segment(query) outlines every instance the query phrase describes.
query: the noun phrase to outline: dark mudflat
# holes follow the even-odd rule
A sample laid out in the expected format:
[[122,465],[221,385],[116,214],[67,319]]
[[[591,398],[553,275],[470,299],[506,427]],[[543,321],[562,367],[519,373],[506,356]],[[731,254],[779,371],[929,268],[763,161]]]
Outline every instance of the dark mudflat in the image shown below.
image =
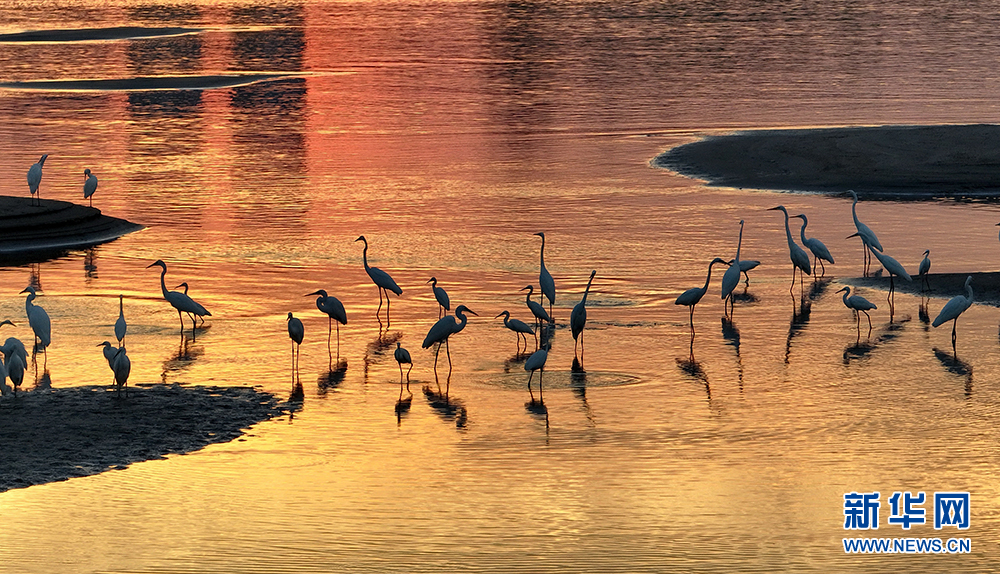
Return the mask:
[[29,255],[90,246],[110,241],[128,233],[142,229],[143,226],[121,219],[103,215],[99,209],[57,200],[42,200],[39,205],[33,205],[29,197],[0,196],[0,263]]

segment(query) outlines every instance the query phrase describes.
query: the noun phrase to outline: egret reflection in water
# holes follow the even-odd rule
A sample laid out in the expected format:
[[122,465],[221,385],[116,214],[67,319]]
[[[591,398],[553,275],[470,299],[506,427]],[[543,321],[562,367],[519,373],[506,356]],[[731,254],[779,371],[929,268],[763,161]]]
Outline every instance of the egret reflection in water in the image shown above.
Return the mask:
[[454,421],[457,428],[465,428],[468,423],[468,412],[463,401],[450,395],[448,391],[443,393],[439,391],[435,392],[426,384],[423,388],[424,395],[430,407],[443,419],[447,421]]
[[965,378],[965,396],[970,399],[973,391],[973,369],[972,365],[958,358],[956,354],[950,354],[935,347],[933,352],[938,361],[942,364],[948,372],[959,376]]
[[806,298],[802,298],[797,305],[793,304],[793,311],[786,339],[784,361],[787,366],[790,360],[790,354],[792,339],[802,331],[804,330],[808,323],[810,317],[812,304],[810,299]]

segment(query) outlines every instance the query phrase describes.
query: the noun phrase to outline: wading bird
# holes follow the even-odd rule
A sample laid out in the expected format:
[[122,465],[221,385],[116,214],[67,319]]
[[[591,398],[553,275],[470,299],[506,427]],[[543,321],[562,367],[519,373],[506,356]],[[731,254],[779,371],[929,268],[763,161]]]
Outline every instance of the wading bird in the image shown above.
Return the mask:
[[40,204],[40,190],[39,188],[42,177],[42,170],[44,163],[49,154],[45,154],[40,157],[39,161],[30,167],[27,173],[27,181],[33,202],[37,193],[39,206]]
[[459,305],[455,311],[455,316],[458,320],[450,316],[443,317],[436,322],[428,332],[422,344],[422,348],[428,348],[436,343],[439,344],[435,354],[434,371],[437,375],[436,366],[440,348],[440,343],[444,343],[446,347],[446,351],[449,363],[449,373],[451,372],[452,366],[450,355],[450,348],[448,344],[450,336],[463,330],[467,323],[466,312],[478,316],[478,314],[468,308],[464,305]]
[[325,290],[320,289],[305,296],[320,295],[316,300],[316,307],[328,316],[328,353],[332,360],[331,339],[333,321],[337,320],[338,350],[337,356],[339,361],[340,354],[339,333],[339,324],[347,325],[347,321],[346,311],[342,303],[335,297],[327,294]]
[[36,340],[33,352],[38,350],[39,346],[44,352],[51,342],[51,324],[50,319],[46,311],[41,307],[34,305],[33,301],[36,297],[36,292],[34,286],[28,286],[20,294],[28,293],[25,303],[25,309],[29,324],[34,334]]
[[[211,316],[211,314],[200,304],[192,300],[197,311],[188,314],[192,321],[196,321],[196,319],[200,319],[202,325],[203,324],[205,315]],[[188,283],[184,282],[176,286],[174,289],[184,287],[183,295],[188,296]]]
[[520,342],[523,336],[526,352],[527,346],[526,334],[532,334],[536,339],[536,346],[537,344],[537,336],[532,328],[523,322],[517,319],[511,319],[509,311],[504,310],[494,318],[504,317],[504,326],[515,333],[517,337],[517,348],[516,353],[520,353]]
[[[109,341],[105,341],[97,345],[97,347],[103,347],[102,353],[107,362],[109,367],[114,374],[114,363],[118,349],[113,346]],[[114,383],[114,377],[113,379],[113,385]]]
[[90,205],[92,208],[92,197],[98,186],[98,178],[93,174],[89,168],[84,170],[85,181],[83,189],[83,198],[90,200]]
[[126,348],[122,347],[115,352],[115,356],[112,363],[112,369],[114,373],[114,378],[118,391],[119,396],[124,388],[127,397],[127,383],[131,367],[131,362],[127,354]]
[[402,364],[410,364],[406,372],[406,388],[409,392],[409,375],[413,366],[410,354],[407,349],[401,347],[401,343],[397,341],[397,347],[394,353],[394,357],[398,364],[400,372],[400,384],[402,389],[403,381],[403,375]]
[[[745,278],[745,287],[748,287],[749,283],[749,277],[747,272],[755,268],[760,265],[760,261],[754,260],[740,260],[739,265],[741,272]],[[733,262],[727,262],[726,261],[727,265]]]
[[[183,331],[183,323],[182,312],[186,312],[190,315],[212,315],[204,307],[197,303],[186,294],[176,291],[168,291],[165,285],[165,276],[167,272],[167,266],[162,260],[158,260],[148,266],[147,269],[156,266],[162,267],[161,276],[161,288],[163,297],[178,311],[181,331]],[[195,327],[194,317],[193,320],[192,330],[194,331]]]
[[524,370],[529,372],[528,387],[532,402],[534,402],[533,392],[531,386],[531,381],[535,370],[539,371],[539,401],[542,402],[542,378],[549,348],[546,346],[534,352],[525,362]]
[[10,361],[11,356],[15,354],[19,356],[22,362],[26,367],[27,363],[27,356],[26,349],[22,342],[19,339],[12,337],[6,339],[4,345],[0,346],[0,350],[3,354],[5,363]]
[[389,323],[389,311],[390,303],[388,291],[391,291],[398,296],[402,294],[402,290],[396,283],[389,274],[376,267],[369,266],[367,259],[368,244],[366,238],[362,235],[357,238],[354,242],[361,241],[364,243],[363,258],[364,267],[371,280],[375,283],[379,290],[380,303],[376,313],[378,319],[382,304],[382,293],[385,292],[387,312],[386,317]]
[[733,260],[729,262],[729,267],[724,274],[722,281],[721,292],[721,299],[727,300],[727,317],[730,313],[728,307],[733,306],[734,302],[731,294],[739,282],[740,270],[740,254],[744,224],[744,220],[740,219],[740,230],[736,256]]
[[924,256],[919,265],[918,271],[918,275],[921,279],[922,283],[922,288],[925,287],[929,290],[929,284],[928,275],[931,264],[929,257],[930,250],[925,250],[923,254]]
[[19,388],[22,383],[25,371],[27,367],[27,362],[17,353],[12,353],[5,361],[5,368],[13,386],[15,397]]
[[119,294],[120,309],[119,316],[114,325],[114,332],[120,348],[124,345],[124,341],[127,330],[127,324],[123,312],[123,295]]
[[545,238],[544,231],[534,234],[541,237],[542,241],[540,252],[539,288],[543,296],[549,300],[549,314],[551,317],[552,311],[552,306],[555,300],[555,287],[553,278],[546,268],[544,262],[544,256]]
[[900,263],[889,255],[877,251],[869,244],[871,252],[879,261],[883,267],[890,275],[890,288],[887,298],[891,311],[894,306],[894,277],[898,276],[912,282],[911,277]]
[[437,286],[437,281],[436,277],[432,277],[426,282],[432,284],[432,290],[439,307],[439,318],[441,318],[442,314],[448,314],[450,311],[450,302],[449,297],[444,288]]
[[682,305],[689,306],[690,310],[689,317],[691,331],[694,332],[693,321],[693,313],[696,306],[707,292],[710,282],[713,264],[719,263],[728,264],[725,260],[717,257],[709,264],[706,280],[704,286],[699,288],[697,287],[689,289],[682,293],[675,301],[675,305]]
[[[811,268],[808,256],[803,249],[798,246],[794,241],[789,226],[789,216],[787,210],[782,204],[768,210],[779,210],[783,212],[787,243],[788,243],[790,261],[793,263],[793,279],[790,289],[790,293],[794,286],[796,269],[802,273],[811,275]],[[804,283],[804,277],[800,274],[801,281]],[[793,217],[803,218],[805,216],[799,215]]]
[[298,355],[298,351],[304,337],[304,326],[300,319],[293,317],[293,313],[289,312],[286,319],[287,323],[287,328],[288,334],[293,343],[291,352],[291,356],[293,379],[297,371]]
[[866,225],[859,220],[856,214],[856,206],[858,202],[858,195],[852,190],[849,191],[853,199],[852,208],[852,215],[857,230],[856,235],[862,239],[864,252],[863,275],[867,277],[870,264],[870,256],[866,248],[870,246],[879,252],[884,251],[875,233]]
[[803,245],[814,255],[813,270],[815,269],[815,264],[820,264],[822,269],[822,276],[825,276],[825,266],[822,261],[827,261],[834,265],[834,260],[828,249],[819,239],[806,237],[805,232],[808,222],[806,214],[800,214],[795,217],[800,217],[803,223],[800,230],[800,239]]
[[958,317],[966,310],[970,307],[974,300],[974,294],[971,285],[973,276],[969,275],[965,282],[965,295],[957,295],[951,298],[944,306],[932,323],[932,327],[936,327],[948,321],[953,320],[952,340],[953,350],[955,350],[957,321]]
[[581,348],[580,355],[582,364],[583,348],[583,339],[582,335],[585,327],[587,318],[586,303],[590,288],[593,280],[596,274],[596,270],[592,270],[590,277],[581,301],[575,305],[571,313],[570,322],[571,332],[575,341],[574,350],[576,356],[576,342],[578,342]]
[[837,293],[844,292],[843,299],[845,306],[857,312],[857,326],[860,337],[860,313],[864,313],[868,319],[870,328],[869,335],[870,335],[872,328],[869,312],[867,311],[877,309],[877,306],[873,304],[866,299],[858,295],[850,295],[851,288],[848,286],[837,291]]
[[536,323],[545,322],[551,323],[552,319],[541,304],[532,300],[531,297],[532,296],[534,287],[529,285],[521,289],[521,291],[528,290],[528,294],[526,296],[526,304],[536,320]]

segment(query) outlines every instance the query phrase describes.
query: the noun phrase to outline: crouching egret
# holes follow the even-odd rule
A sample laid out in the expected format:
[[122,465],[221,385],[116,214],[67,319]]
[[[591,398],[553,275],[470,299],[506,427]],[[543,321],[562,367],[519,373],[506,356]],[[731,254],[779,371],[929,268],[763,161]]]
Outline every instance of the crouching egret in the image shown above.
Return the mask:
[[413,366],[411,357],[407,349],[401,347],[401,343],[397,341],[397,347],[394,353],[394,357],[398,364],[400,372],[400,384],[402,390],[403,380],[403,375],[402,364],[410,364],[406,372],[406,388],[409,392],[409,375]]

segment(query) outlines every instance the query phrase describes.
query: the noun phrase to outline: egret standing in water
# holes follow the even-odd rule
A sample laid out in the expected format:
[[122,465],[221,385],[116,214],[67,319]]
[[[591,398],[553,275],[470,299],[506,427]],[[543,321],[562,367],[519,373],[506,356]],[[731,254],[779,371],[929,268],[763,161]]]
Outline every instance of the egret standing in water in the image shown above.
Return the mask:
[[364,243],[363,258],[364,267],[371,280],[375,283],[379,290],[380,303],[376,313],[378,319],[382,304],[382,293],[385,292],[387,312],[387,324],[389,321],[389,313],[390,301],[388,291],[391,291],[398,296],[402,293],[401,289],[392,278],[389,274],[376,267],[368,266],[367,257],[368,244],[366,238],[362,235],[357,238],[354,242],[361,241]]
[[124,346],[124,341],[127,330],[127,324],[123,312],[123,296],[121,293],[119,296],[120,309],[119,316],[114,325],[114,330],[116,338],[120,347]]
[[583,339],[582,335],[585,327],[587,318],[586,303],[590,288],[593,280],[596,274],[596,270],[592,270],[590,277],[581,301],[575,305],[571,313],[570,322],[571,332],[575,341],[574,350],[576,355],[577,343],[581,346],[580,356],[581,364],[583,357]]
[[[163,297],[177,310],[180,323],[180,328],[183,332],[183,323],[182,312],[186,312],[193,316],[202,314],[212,316],[204,307],[197,303],[186,294],[175,291],[168,291],[165,285],[165,276],[167,272],[167,266],[162,260],[158,260],[148,266],[147,269],[156,266],[162,267],[161,276],[161,288]],[[195,324],[193,319],[192,332],[195,328]]]
[[844,292],[843,299],[845,306],[857,312],[857,322],[858,333],[860,337],[860,313],[864,313],[868,319],[870,328],[869,335],[871,335],[872,325],[868,311],[878,308],[866,299],[858,295],[850,295],[851,287],[847,286],[837,291],[837,293]]
[[682,293],[675,301],[675,305],[682,305],[689,306],[690,310],[689,317],[691,331],[694,332],[693,319],[694,308],[700,301],[707,292],[710,282],[713,264],[720,263],[727,264],[726,260],[716,257],[710,262],[706,279],[704,286],[699,288],[697,287],[689,289]]
[[347,320],[346,311],[342,303],[335,297],[327,294],[325,290],[320,289],[305,296],[320,295],[316,300],[316,307],[328,316],[328,354],[332,361],[331,338],[333,321],[337,320],[338,350],[337,357],[339,362],[340,353],[339,334],[339,324],[347,325]]
[[449,366],[449,375],[452,368],[450,356],[450,348],[448,344],[450,336],[463,330],[467,323],[466,312],[478,316],[478,314],[468,308],[464,305],[459,305],[455,311],[455,316],[458,320],[450,316],[447,316],[440,319],[431,327],[422,344],[422,348],[428,348],[437,343],[438,347],[435,353],[434,372],[437,377],[436,367],[441,343],[445,343]]
[[911,277],[900,263],[892,257],[886,254],[878,252],[870,245],[868,245],[872,255],[876,257],[882,265],[885,270],[890,274],[890,289],[887,297],[887,301],[890,305],[890,315],[894,307],[894,277],[897,276],[904,278],[908,281],[912,281]]
[[822,269],[822,275],[825,276],[825,266],[822,261],[827,261],[834,265],[834,260],[828,249],[819,239],[806,237],[805,232],[808,222],[806,214],[800,214],[796,216],[802,219],[803,223],[800,229],[800,239],[803,245],[814,255],[813,270],[815,269],[815,264],[820,264]]
[[[803,249],[798,246],[794,241],[789,226],[789,216],[786,209],[782,204],[768,210],[779,210],[783,212],[785,227],[790,259],[793,264],[793,280],[791,284],[790,291],[794,286],[796,269],[800,271],[800,277],[804,283],[804,278],[801,274],[811,274],[811,268],[808,256]],[[803,218],[805,216],[797,215],[793,217]]]
[[38,202],[40,206],[40,184],[42,177],[42,170],[44,163],[49,154],[45,154],[40,157],[39,161],[30,167],[27,173],[27,181],[33,202],[37,193],[38,198]]
[[524,369],[529,372],[528,387],[532,402],[534,404],[534,399],[531,384],[532,377],[535,371],[539,371],[539,402],[542,402],[542,378],[549,348],[547,344],[532,354],[525,362]]
[[852,190],[848,190],[853,199],[852,208],[852,215],[857,230],[856,235],[862,239],[864,252],[863,275],[867,277],[870,264],[870,255],[866,248],[870,246],[881,253],[883,249],[875,233],[866,225],[859,220],[856,213],[856,206],[858,202],[858,195]]
[[745,288],[748,288],[749,284],[749,277],[747,272],[754,269],[760,265],[760,261],[754,260],[740,260],[739,263],[740,271],[745,278]]
[[25,303],[25,309],[29,324],[35,336],[35,345],[33,353],[38,350],[39,346],[44,352],[51,342],[51,324],[50,319],[46,311],[41,307],[34,305],[33,301],[36,297],[36,292],[34,287],[28,286],[20,294],[28,293]]
[[437,281],[436,277],[432,277],[426,282],[432,284],[432,290],[439,307],[439,320],[443,313],[447,315],[450,311],[450,302],[449,297],[444,288],[437,286]]
[[532,328],[523,322],[517,319],[511,319],[509,311],[504,310],[494,318],[504,317],[504,326],[515,333],[517,337],[517,348],[516,353],[519,354],[521,352],[520,347],[520,342],[522,337],[524,338],[525,352],[527,348],[526,334],[532,334],[536,339],[536,346],[537,344],[537,336]]
[[729,307],[735,305],[732,296],[733,291],[739,282],[740,270],[740,254],[744,224],[744,220],[740,219],[740,230],[736,256],[729,264],[730,266],[725,272],[722,280],[721,293],[721,298],[727,301],[727,311],[726,316],[730,315]]
[[[204,322],[204,316],[206,315],[211,316],[211,314],[200,304],[192,300],[194,304],[195,311],[187,313],[193,322],[200,319],[202,325]],[[184,288],[183,294],[188,297],[188,285],[185,281],[175,287],[176,288]]]
[[298,351],[304,337],[304,326],[300,319],[294,317],[292,312],[288,312],[286,320],[288,334],[293,343],[291,352],[292,374],[293,384],[294,386],[295,376],[298,371]]
[[552,319],[541,304],[532,300],[531,298],[534,288],[531,284],[520,290],[522,291],[528,290],[528,294],[526,296],[526,304],[536,320],[536,325],[542,321],[552,323]]
[[960,315],[971,306],[974,300],[974,294],[971,285],[972,277],[970,274],[965,281],[965,295],[959,295],[955,296],[948,301],[934,320],[931,325],[935,328],[948,321],[953,320],[952,340],[953,350],[955,352],[957,320]]
[[918,275],[921,279],[922,283],[922,288],[925,287],[929,290],[929,284],[928,275],[931,264],[929,257],[930,250],[925,250],[923,254],[924,256],[919,265],[918,270]]
[[534,234],[541,237],[542,241],[540,252],[539,288],[543,296],[549,300],[549,314],[551,317],[552,311],[552,306],[555,300],[555,286],[553,278],[545,266],[544,261],[544,256],[545,238],[544,231]]
[[398,364],[400,372],[400,384],[402,390],[403,380],[403,375],[402,364],[410,364],[406,372],[406,388],[409,392],[409,375],[413,366],[411,357],[407,349],[401,347],[401,343],[397,341],[397,347],[394,353],[394,357]]
[[92,197],[98,186],[98,178],[93,174],[89,168],[84,170],[85,181],[83,189],[83,198],[90,200],[90,205],[92,208]]

